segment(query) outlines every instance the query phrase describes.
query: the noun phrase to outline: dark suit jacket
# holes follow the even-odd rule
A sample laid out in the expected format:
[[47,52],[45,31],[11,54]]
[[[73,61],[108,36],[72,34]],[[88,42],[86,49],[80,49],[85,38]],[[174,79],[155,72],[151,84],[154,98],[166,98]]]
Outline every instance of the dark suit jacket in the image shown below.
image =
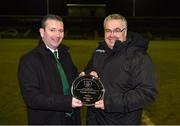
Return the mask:
[[[60,76],[59,74],[53,54],[50,50],[46,48],[45,44],[41,40],[38,46],[23,56],[21,58],[19,63],[18,74],[18,78],[20,85],[21,92],[24,100],[27,107],[29,124],[80,124],[80,114],[79,109],[74,109],[74,114],[70,117],[66,117],[65,112],[72,112],[72,96],[68,95],[68,96],[63,95],[63,89]],[[69,81],[70,87],[73,80],[77,75],[77,70],[73,63],[69,54],[67,50],[67,47],[61,44],[58,49],[59,53],[60,61],[63,67]]]

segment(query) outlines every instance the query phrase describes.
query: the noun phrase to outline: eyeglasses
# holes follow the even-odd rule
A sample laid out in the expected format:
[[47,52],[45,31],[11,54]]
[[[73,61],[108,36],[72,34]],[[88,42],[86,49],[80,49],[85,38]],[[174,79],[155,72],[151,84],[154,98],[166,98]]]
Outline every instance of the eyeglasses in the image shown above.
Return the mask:
[[117,34],[122,32],[126,29],[124,27],[122,30],[119,28],[117,28],[113,30],[109,29],[105,29],[105,33],[111,34],[114,33],[112,34]]

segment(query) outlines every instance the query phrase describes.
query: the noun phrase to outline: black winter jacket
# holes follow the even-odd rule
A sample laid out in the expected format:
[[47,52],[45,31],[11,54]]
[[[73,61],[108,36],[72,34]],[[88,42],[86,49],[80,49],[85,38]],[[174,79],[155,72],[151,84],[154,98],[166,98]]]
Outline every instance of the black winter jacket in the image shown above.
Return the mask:
[[98,74],[98,75],[102,82],[105,88],[105,94],[104,99],[105,109],[103,110],[92,107],[88,107],[87,118],[87,124],[101,124],[107,125],[111,124],[113,125],[120,124],[118,125],[127,124],[140,124],[143,107],[153,102],[157,93],[156,86],[156,75],[155,68],[152,62],[150,57],[145,50],[147,50],[149,41],[136,33],[129,32],[127,36],[127,41],[123,42],[117,41],[116,42],[113,49],[109,49],[105,42],[100,43],[99,47],[95,51],[87,66],[85,70],[87,74],[93,70],[95,70]]
[[[79,109],[74,109],[74,113],[71,118],[67,118],[65,114],[67,112],[72,112],[72,96],[68,95],[63,95],[63,89],[61,79],[56,65],[56,61],[53,54],[50,50],[46,48],[45,44],[41,40],[38,46],[34,49],[21,57],[19,64],[18,75],[18,79],[20,83],[20,87],[23,98],[27,107],[28,116],[28,120],[29,124],[39,124],[43,125],[48,124],[80,124],[80,114]],[[77,75],[77,70],[72,61],[67,49],[67,47],[61,44],[58,49],[59,53],[60,60],[68,79],[70,85]]]

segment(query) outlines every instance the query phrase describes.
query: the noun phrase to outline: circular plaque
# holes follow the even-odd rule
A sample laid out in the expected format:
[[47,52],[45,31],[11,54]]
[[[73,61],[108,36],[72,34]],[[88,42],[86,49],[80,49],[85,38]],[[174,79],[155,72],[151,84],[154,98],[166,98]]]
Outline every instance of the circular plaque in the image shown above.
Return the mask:
[[102,83],[99,78],[97,78],[91,75],[86,75],[78,77],[73,81],[71,89],[71,92],[73,96],[74,97],[82,101],[83,105],[87,106],[91,106],[94,105],[95,102],[101,100],[103,98],[105,91],[104,87]]

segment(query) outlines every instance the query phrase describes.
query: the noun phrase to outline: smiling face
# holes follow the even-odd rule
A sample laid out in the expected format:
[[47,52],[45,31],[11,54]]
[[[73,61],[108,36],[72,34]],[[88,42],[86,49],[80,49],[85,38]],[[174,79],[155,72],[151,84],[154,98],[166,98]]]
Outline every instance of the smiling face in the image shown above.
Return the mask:
[[120,40],[122,42],[126,41],[126,35],[127,29],[126,31],[126,26],[123,21],[122,21],[119,19],[110,19],[112,20],[107,20],[104,25],[104,37],[105,41],[110,49],[113,49],[113,47],[115,43],[116,40]]
[[64,25],[62,21],[51,19],[47,19],[45,22],[45,26],[44,28],[40,28],[39,31],[43,41],[44,42],[46,46],[50,47],[50,48],[55,50],[59,46],[62,41],[64,37]]

